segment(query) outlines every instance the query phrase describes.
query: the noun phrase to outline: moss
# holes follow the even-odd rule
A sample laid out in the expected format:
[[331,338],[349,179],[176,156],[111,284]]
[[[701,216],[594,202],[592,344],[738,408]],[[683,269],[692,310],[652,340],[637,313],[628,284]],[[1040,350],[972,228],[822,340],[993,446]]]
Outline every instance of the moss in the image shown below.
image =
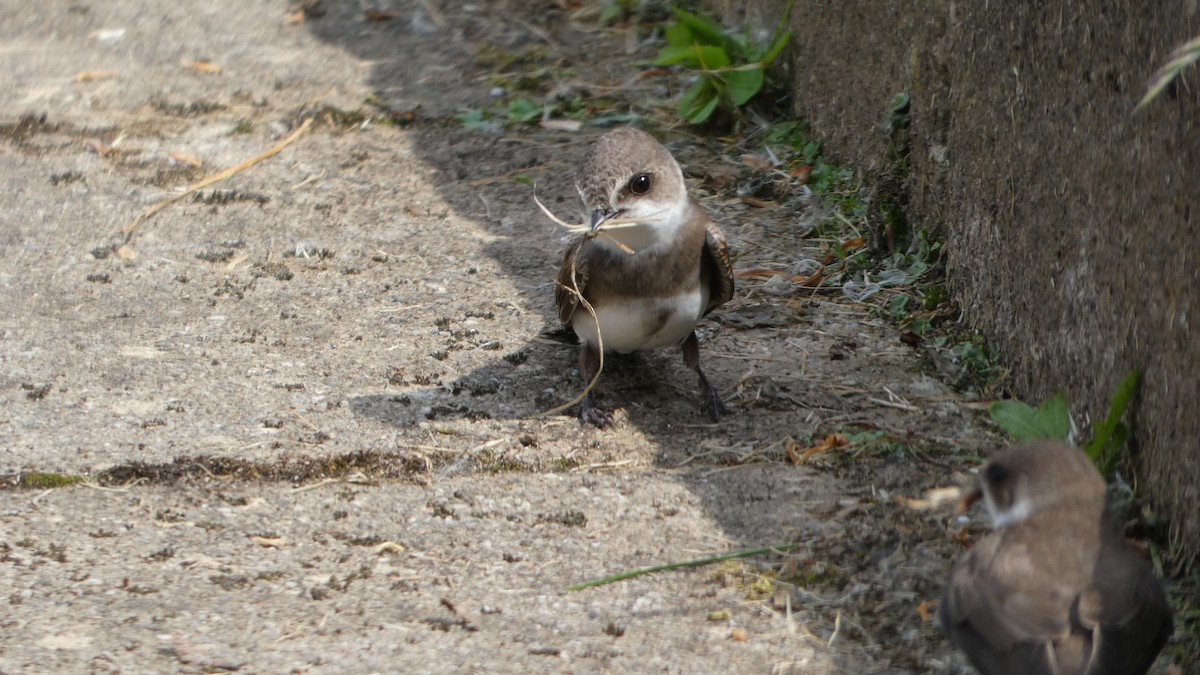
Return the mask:
[[83,476],[64,474],[37,472],[31,472],[20,475],[18,479],[20,486],[37,489],[46,489],[64,487],[80,484],[86,480]]
[[567,471],[578,468],[584,464],[579,458],[565,457],[561,457],[555,458],[551,463],[554,469],[560,471]]
[[477,454],[475,460],[480,471],[493,474],[514,472],[521,473],[537,473],[540,467],[533,464],[485,450]]
[[[180,457],[165,463],[131,462],[98,472],[92,479],[98,486],[124,485],[133,481],[168,484],[186,480],[208,480],[224,478],[246,481],[276,481],[296,483],[333,478],[342,478],[352,474],[362,474],[369,478],[398,478],[426,473],[432,468],[422,456],[403,452],[367,450],[329,456],[294,455],[274,460],[260,461],[203,455]],[[27,488],[41,489],[74,485],[86,481],[86,477],[47,473],[24,473],[0,481],[0,489]]]

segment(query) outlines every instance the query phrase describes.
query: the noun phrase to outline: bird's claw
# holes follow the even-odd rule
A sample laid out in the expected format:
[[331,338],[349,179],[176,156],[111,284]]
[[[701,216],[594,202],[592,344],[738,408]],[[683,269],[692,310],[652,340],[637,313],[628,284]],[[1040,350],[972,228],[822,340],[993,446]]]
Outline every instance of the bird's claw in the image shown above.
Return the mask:
[[611,413],[597,407],[591,402],[589,397],[581,405],[579,417],[581,423],[590,424],[599,429],[605,429],[612,425],[613,421],[613,417]]
[[704,393],[704,402],[701,409],[703,413],[713,422],[717,422],[722,415],[726,415],[729,411],[727,407],[721,399],[715,388],[709,386]]

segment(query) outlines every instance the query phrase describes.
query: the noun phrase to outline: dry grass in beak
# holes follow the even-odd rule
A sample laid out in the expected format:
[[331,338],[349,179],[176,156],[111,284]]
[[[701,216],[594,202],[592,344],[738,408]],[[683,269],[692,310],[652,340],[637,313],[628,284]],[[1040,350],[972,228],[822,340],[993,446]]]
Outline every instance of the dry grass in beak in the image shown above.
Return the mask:
[[636,254],[635,250],[613,238],[606,231],[639,225],[641,221],[616,219],[607,220],[595,229],[584,223],[572,224],[566,222],[555,216],[534,194],[534,201],[547,217],[574,234],[580,234],[587,238],[591,238],[602,235],[607,237],[610,241],[624,252],[631,255]]
[[[571,285],[563,287],[567,292],[571,293],[590,316],[595,324],[598,341],[599,360],[597,371],[584,389],[575,399],[557,407],[539,413],[536,417],[556,415],[581,402],[597,383],[604,368],[604,355],[603,338],[595,310],[579,291],[574,260],[570,269]],[[631,255],[635,253],[633,249],[623,244],[605,232],[605,230],[638,225],[638,221],[608,220],[594,230],[586,224],[570,224],[557,217],[535,196],[534,201],[547,217],[572,233],[581,234],[586,238],[604,235],[624,252]]]

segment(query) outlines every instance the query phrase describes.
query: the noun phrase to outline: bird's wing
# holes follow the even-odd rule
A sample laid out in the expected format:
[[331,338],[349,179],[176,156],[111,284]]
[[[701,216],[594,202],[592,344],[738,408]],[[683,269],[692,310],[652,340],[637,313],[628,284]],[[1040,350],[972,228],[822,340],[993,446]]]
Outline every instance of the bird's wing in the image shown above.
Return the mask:
[[1057,669],[1050,640],[1067,636],[1070,632],[1069,613],[1072,598],[1064,598],[1050,583],[1036,588],[1039,575],[1030,573],[1031,563],[1020,546],[1004,545],[1003,533],[994,533],[978,544],[953,567],[939,607],[939,619],[944,630],[980,670],[986,673],[1020,673],[1034,675],[1054,673]]
[[706,228],[703,265],[706,269],[710,287],[710,291],[708,305],[705,310],[705,314],[728,301],[734,296],[734,279],[729,250],[724,234],[715,223],[709,221]]
[[1173,631],[1172,611],[1163,590],[1148,564],[1128,548],[1119,529],[1113,529],[1107,549],[1101,558],[1091,584],[1081,593],[1078,606],[1078,621],[1098,635],[1094,647],[1090,672],[1099,674],[1120,673],[1144,673],[1153,663],[1155,658]]
[[566,250],[557,278],[555,299],[560,319],[564,325],[570,326],[572,317],[580,305],[580,298],[585,291],[587,278],[587,266],[585,257],[578,255],[585,240],[581,239]]

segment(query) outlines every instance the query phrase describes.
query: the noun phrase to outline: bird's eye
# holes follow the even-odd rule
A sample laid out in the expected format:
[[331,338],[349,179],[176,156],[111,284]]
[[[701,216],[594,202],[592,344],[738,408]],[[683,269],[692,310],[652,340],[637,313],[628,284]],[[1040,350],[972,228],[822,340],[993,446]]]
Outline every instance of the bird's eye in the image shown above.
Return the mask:
[[652,177],[648,174],[639,174],[630,180],[627,187],[632,194],[637,195],[643,195],[650,191],[652,183]]
[[991,485],[995,485],[1003,482],[1007,480],[1009,472],[1005,467],[997,464],[990,464],[985,468],[984,475],[985,481]]

